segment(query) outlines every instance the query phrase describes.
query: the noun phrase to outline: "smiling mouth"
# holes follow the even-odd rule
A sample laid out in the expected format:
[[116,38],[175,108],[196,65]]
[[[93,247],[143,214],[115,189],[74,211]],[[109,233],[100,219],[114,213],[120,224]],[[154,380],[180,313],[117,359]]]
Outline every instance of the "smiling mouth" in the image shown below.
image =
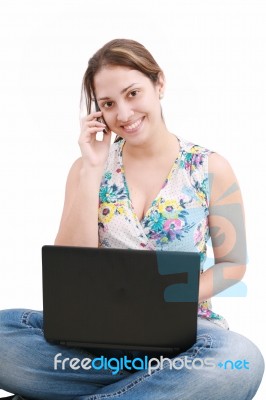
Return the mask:
[[145,117],[143,117],[139,119],[135,122],[129,125],[123,125],[122,127],[124,130],[129,132],[138,129],[138,128],[142,122],[144,118]]

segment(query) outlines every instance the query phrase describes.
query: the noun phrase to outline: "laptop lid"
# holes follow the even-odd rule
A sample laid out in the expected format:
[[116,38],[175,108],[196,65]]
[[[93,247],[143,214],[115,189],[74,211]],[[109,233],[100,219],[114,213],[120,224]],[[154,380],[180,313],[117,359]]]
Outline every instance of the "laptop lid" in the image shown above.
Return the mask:
[[200,259],[200,254],[190,252],[160,251],[60,246],[42,246],[44,332],[45,338],[50,341],[55,341],[65,345],[95,348],[133,350],[142,350],[146,352],[178,353],[192,346],[196,341]]

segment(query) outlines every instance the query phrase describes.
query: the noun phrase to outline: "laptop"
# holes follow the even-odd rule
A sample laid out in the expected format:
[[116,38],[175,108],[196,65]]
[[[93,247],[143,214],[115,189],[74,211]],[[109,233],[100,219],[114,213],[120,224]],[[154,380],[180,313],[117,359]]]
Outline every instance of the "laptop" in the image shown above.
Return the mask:
[[99,248],[45,245],[42,249],[44,335],[46,340],[68,346],[83,347],[98,350],[118,349],[165,355],[178,354],[192,346],[196,342],[198,300],[200,265],[200,254],[193,252],[161,251],[105,248]]

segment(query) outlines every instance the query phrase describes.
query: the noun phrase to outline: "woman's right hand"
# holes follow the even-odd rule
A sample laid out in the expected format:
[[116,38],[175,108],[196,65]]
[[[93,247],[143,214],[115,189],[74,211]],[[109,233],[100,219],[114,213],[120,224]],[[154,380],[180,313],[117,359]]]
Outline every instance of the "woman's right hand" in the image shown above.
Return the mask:
[[[97,119],[102,116],[102,111],[97,111],[99,112],[94,112],[81,119],[80,123],[81,129],[80,137],[78,141],[80,148],[83,160],[86,166],[94,168],[103,167],[108,157],[110,147],[111,137],[111,132],[104,123],[98,121]],[[97,132],[101,132],[105,130],[102,141],[96,140],[96,136]]]

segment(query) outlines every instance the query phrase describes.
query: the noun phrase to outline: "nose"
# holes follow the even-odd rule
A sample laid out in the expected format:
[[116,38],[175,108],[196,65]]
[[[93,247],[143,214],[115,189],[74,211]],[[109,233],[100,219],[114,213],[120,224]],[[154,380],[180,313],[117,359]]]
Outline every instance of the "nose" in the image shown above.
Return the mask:
[[131,108],[130,104],[129,104],[126,102],[119,102],[119,104],[117,104],[117,119],[120,123],[124,123],[128,121],[130,118],[130,117],[134,115],[134,111]]

